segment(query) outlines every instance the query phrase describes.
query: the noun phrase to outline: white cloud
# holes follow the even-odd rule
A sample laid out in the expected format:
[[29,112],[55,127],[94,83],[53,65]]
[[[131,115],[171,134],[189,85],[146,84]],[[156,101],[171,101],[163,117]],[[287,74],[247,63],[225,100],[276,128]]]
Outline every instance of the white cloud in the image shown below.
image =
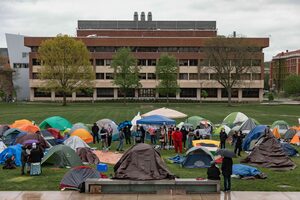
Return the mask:
[[10,1],[0,0],[0,47],[6,46],[5,37],[5,33],[18,33],[33,36],[54,36],[60,33],[75,35],[77,23],[77,19],[109,19],[113,20],[122,19],[132,19],[134,11],[144,12],[152,11],[153,20],[217,20],[218,34],[228,35],[235,31],[239,34],[245,35],[248,37],[270,37],[270,47],[264,50],[266,56],[264,60],[270,60],[272,56],[287,49],[292,50],[299,49],[299,43],[297,38],[300,34],[300,24],[299,17],[300,1],[298,0],[235,0],[163,0],[126,0],[128,1],[114,0],[107,1],[101,0],[8,0]]

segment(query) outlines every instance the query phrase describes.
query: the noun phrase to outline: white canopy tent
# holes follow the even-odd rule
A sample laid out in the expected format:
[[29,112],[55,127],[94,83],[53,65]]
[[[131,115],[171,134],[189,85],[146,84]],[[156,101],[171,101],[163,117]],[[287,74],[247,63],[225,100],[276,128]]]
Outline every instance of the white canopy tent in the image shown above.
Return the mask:
[[142,115],[142,117],[147,117],[153,115],[160,115],[171,119],[186,118],[187,116],[187,115],[181,112],[171,109],[163,107],[163,108],[156,109]]

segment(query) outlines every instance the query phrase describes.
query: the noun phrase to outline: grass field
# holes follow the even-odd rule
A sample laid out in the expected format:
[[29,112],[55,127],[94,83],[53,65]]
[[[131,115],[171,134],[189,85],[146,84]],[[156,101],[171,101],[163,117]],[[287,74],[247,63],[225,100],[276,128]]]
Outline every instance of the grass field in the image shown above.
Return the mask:
[[[112,119],[118,123],[124,120],[130,120],[139,112],[143,113],[153,109],[166,106],[165,104],[150,104],[134,103],[125,105],[117,103],[106,103],[84,104],[79,103],[73,104],[63,107],[59,104],[45,103],[19,104],[0,104],[0,124],[10,124],[15,120],[25,118],[39,123],[46,118],[51,116],[58,115],[66,118],[73,123],[80,122],[91,124],[96,121],[103,118],[108,118]],[[217,124],[221,122],[227,114],[236,111],[240,111],[257,120],[262,124],[270,124],[276,120],[284,120],[293,125],[297,124],[297,120],[300,116],[300,107],[296,105],[270,105],[248,104],[241,104],[229,107],[225,104],[217,104],[171,104],[167,107],[178,110],[185,113],[190,116],[195,115],[199,115],[208,119]],[[69,169],[63,169],[47,167],[43,167],[43,175],[36,177],[24,176],[20,176],[20,170],[4,170],[0,169],[0,190],[58,190],[59,183],[62,177]],[[263,172],[267,174],[268,178],[264,180],[244,180],[232,179],[232,190],[283,191],[300,191],[300,171],[298,167],[292,171],[282,172],[277,172],[262,168],[258,168]],[[184,169],[177,165],[168,162],[167,158],[175,155],[174,151],[163,150],[161,153],[171,171],[178,176],[183,178],[186,177],[206,177],[206,169]],[[299,156],[291,159],[299,166],[300,164],[300,157]],[[108,176],[113,173],[112,166],[109,166]],[[235,158],[233,162],[238,163],[241,158]],[[116,144],[114,142],[113,151]],[[242,157],[245,157],[245,152]]]

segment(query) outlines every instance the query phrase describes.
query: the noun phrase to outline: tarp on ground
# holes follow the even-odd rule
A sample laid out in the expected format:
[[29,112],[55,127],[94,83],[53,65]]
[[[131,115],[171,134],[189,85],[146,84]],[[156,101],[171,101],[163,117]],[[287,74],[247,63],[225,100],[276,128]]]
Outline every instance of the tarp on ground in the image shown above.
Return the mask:
[[118,140],[118,134],[119,136],[118,127],[114,121],[110,119],[100,119],[102,120],[98,120],[96,123],[101,131],[101,127],[104,127],[106,130],[109,126],[110,125],[113,130],[112,136],[112,140],[114,141]]
[[84,129],[80,128],[78,129],[77,129],[71,134],[71,138],[73,136],[77,136],[81,138],[84,142],[89,143],[93,142],[93,137],[90,132]]
[[2,137],[3,142],[7,145],[12,145],[14,144],[17,137],[23,135],[27,134],[26,133],[20,130],[15,128],[10,128],[12,129],[7,129],[9,130],[5,131]]
[[227,117],[225,117],[222,123],[223,124],[224,124],[230,127],[231,128],[237,125],[240,125],[248,119],[248,118],[244,113],[238,112],[234,112],[230,113]]
[[283,149],[286,154],[287,155],[291,157],[297,155],[298,152],[291,144],[287,143],[281,143],[281,145]]
[[175,177],[167,168],[167,167],[160,155],[150,144],[140,143],[133,146],[125,152],[120,160],[116,164],[114,167],[114,171],[115,173],[114,178],[118,179],[141,180],[153,180],[170,179],[174,179]]
[[64,141],[64,144],[68,146],[74,150],[75,152],[77,148],[79,148],[85,147],[89,148],[91,147],[80,138],[81,137],[76,136],[72,136],[70,137]]
[[4,141],[0,141],[0,153],[5,149],[8,147],[2,142]]
[[18,128],[24,125],[33,125],[32,121],[25,119],[20,119],[22,120],[17,120],[12,124],[9,126],[12,128]]
[[66,188],[75,189],[79,189],[80,185],[86,181],[86,179],[91,178],[97,178],[97,179],[101,178],[100,173],[94,169],[90,167],[86,166],[78,166],[80,167],[75,167],[71,169],[65,174],[60,183],[60,189]]
[[257,168],[250,166],[242,164],[234,164],[232,168],[232,174],[237,175],[244,177],[255,176],[261,174],[261,173]]
[[72,128],[72,124],[66,119],[62,117],[58,116],[52,116],[54,117],[50,117],[41,122],[39,126],[41,130],[42,129],[53,128],[57,129],[61,131],[63,131],[68,128]]
[[43,158],[42,160],[42,164],[46,164],[53,165],[57,167],[71,167],[80,166],[83,164],[82,163],[79,157],[74,150],[69,147],[65,145],[60,144],[52,147]]
[[264,167],[276,170],[290,170],[295,168],[296,166],[292,160],[288,157],[281,146],[280,142],[274,137],[272,133],[267,133],[263,140],[259,145],[255,146],[253,150],[250,155],[249,155],[243,160],[241,162],[247,163],[251,165],[262,167]]
[[5,149],[5,150],[0,153],[0,164],[4,164],[7,158],[7,155],[10,154],[14,156],[15,158],[16,167],[17,166],[21,166],[22,164],[21,159],[22,145],[18,144],[16,145],[10,146]]
[[188,116],[187,115],[181,112],[177,111],[176,110],[163,107],[163,108],[156,109],[151,111],[144,114],[142,114],[143,119],[145,117],[153,116],[154,115],[158,115],[166,117],[172,119],[184,118]]
[[199,146],[198,146],[190,148],[186,153],[186,156],[184,162],[183,160],[182,166],[186,168],[206,168],[210,167],[210,163],[214,160],[213,156],[205,147]]
[[92,152],[95,153],[99,159],[100,161],[101,159],[101,163],[105,163],[114,165],[120,160],[123,155],[124,154],[116,152],[108,151],[104,151],[96,150]]
[[259,125],[257,126],[249,132],[244,139],[242,146],[242,147],[244,151],[248,151],[251,150],[250,147],[250,143],[255,140],[256,140],[262,136],[264,134],[267,127],[268,126],[263,125]]
[[137,124],[141,124],[156,125],[174,125],[176,124],[175,120],[170,119],[166,117],[159,115],[151,115],[153,116],[149,116],[139,120],[137,120]]
[[98,164],[100,162],[99,159],[90,148],[86,147],[81,147],[76,149],[76,153],[80,158],[82,162],[85,162],[91,164]]
[[20,136],[19,135],[16,139],[15,144],[22,144],[28,140],[35,140],[39,141],[39,146],[43,148],[43,149],[51,147],[49,145],[43,137],[39,134],[33,134],[27,133],[27,134]]

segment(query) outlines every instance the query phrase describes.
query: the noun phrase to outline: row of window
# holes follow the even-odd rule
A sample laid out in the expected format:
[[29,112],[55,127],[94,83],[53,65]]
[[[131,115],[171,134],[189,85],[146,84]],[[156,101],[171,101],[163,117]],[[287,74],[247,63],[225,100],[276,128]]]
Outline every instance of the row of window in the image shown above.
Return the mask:
[[[195,88],[181,88],[179,96],[183,98],[197,98],[197,89]],[[97,88],[97,97],[101,98],[113,98],[114,96],[114,89],[112,88]],[[242,97],[245,98],[259,98],[259,89],[257,88],[251,89],[247,88],[249,89],[242,89]],[[155,97],[156,93],[156,90],[151,88],[148,88],[144,89],[139,89],[138,92],[138,97]],[[34,97],[51,97],[51,92],[47,91],[43,91],[39,89],[35,88],[34,91]],[[217,98],[218,89],[216,88],[203,88],[200,90],[205,90],[208,94],[208,98]],[[76,93],[76,97],[93,97],[93,92],[80,91]],[[135,97],[135,91],[136,90],[132,89],[127,92],[126,96],[129,97]],[[234,98],[238,98],[238,89],[232,89],[232,97]],[[223,89],[222,88],[221,97],[224,98],[228,97],[228,95],[227,90]],[[55,97],[61,97],[64,95],[63,94],[59,92],[55,92]],[[122,97],[125,95],[119,89],[118,92],[118,97]],[[159,94],[159,97],[166,97],[166,95]],[[169,97],[175,97],[175,94],[170,94]],[[69,92],[66,97],[70,97],[72,96]]]
[[28,63],[13,63],[13,68],[28,68]]

